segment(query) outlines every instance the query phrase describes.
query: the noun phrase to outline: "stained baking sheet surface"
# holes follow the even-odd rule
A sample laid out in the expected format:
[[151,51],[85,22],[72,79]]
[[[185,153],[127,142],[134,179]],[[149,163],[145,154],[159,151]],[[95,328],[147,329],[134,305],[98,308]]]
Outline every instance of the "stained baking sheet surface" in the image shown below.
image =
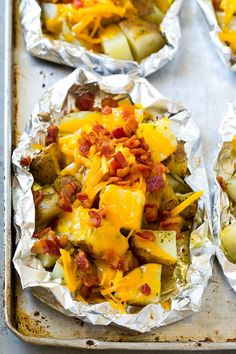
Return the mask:
[[[29,290],[22,291],[19,282],[11,268],[11,259],[14,246],[14,234],[11,230],[10,199],[9,189],[10,183],[10,171],[9,166],[11,141],[10,137],[11,127],[13,128],[13,143],[14,145],[23,129],[33,107],[38,98],[55,82],[69,73],[71,69],[51,64],[32,58],[25,50],[17,10],[12,23],[11,10],[11,1],[9,1],[6,17],[9,21],[6,33],[7,41],[6,61],[5,122],[6,147],[5,151],[6,163],[6,189],[5,197],[7,204],[5,220],[6,224],[6,319],[9,326],[16,334],[25,340],[33,343],[42,344],[102,349],[107,348],[172,350],[225,349],[236,349],[236,320],[235,316],[236,304],[236,297],[223,277],[217,264],[215,268],[213,278],[204,296],[201,312],[197,313],[182,321],[145,334],[126,331],[115,327],[95,327],[72,318],[68,318],[47,307],[32,296]],[[204,153],[208,168],[209,180],[212,181],[212,172],[209,163],[212,159],[217,137],[216,131],[222,118],[227,101],[232,101],[235,97],[236,77],[225,70],[215,53],[208,36],[207,27],[198,8],[193,0],[187,0],[184,5],[181,22],[183,27],[183,42],[181,50],[177,58],[158,73],[149,78],[151,83],[170,99],[183,101],[192,112],[195,119],[202,130]],[[10,54],[11,50],[10,45],[11,33],[10,28],[13,24],[14,42],[12,64]],[[12,87],[10,80],[13,74]],[[16,9],[19,2],[15,1]]]

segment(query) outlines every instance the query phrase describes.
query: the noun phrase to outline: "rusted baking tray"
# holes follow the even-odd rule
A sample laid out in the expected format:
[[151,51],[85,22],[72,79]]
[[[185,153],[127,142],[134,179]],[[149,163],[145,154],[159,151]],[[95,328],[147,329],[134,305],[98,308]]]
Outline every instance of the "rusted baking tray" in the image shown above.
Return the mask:
[[[11,151],[24,127],[35,102],[41,96],[45,89],[71,71],[71,69],[44,62],[31,57],[25,50],[18,15],[18,1],[6,0],[5,27],[6,40],[5,53],[5,187],[5,313],[7,326],[20,338],[28,342],[41,345],[50,345],[64,347],[99,349],[154,350],[198,350],[202,349],[213,350],[236,349],[236,297],[223,277],[217,264],[215,265],[213,278],[204,296],[201,312],[194,314],[186,319],[171,325],[144,334],[128,331],[117,327],[93,326],[73,318],[67,317],[51,309],[33,297],[29,290],[22,290],[12,266],[12,257],[16,243],[15,234],[12,227],[11,210]],[[151,81],[155,85],[155,79]],[[12,8],[15,2],[15,9]]]

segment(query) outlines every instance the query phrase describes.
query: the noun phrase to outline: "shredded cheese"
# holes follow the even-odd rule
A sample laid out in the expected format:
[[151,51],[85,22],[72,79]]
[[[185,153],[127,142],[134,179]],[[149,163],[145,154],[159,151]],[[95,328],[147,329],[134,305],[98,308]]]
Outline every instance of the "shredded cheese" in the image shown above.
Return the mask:
[[179,214],[180,213],[195,201],[199,199],[203,194],[205,192],[201,191],[197,191],[199,192],[196,192],[189,197],[173,209],[172,209],[170,213],[171,217],[173,217]]
[[60,249],[61,257],[64,270],[66,284],[69,289],[72,293],[74,292],[80,287],[81,281],[77,279],[77,270],[75,266],[72,263],[70,252],[63,249]]

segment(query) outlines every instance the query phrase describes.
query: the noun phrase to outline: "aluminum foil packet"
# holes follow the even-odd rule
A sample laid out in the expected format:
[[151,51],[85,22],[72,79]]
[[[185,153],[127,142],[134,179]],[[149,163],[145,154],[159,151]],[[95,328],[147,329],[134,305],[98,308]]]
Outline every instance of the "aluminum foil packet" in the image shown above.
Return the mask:
[[[143,332],[177,321],[199,310],[202,296],[212,272],[212,264],[211,260],[215,250],[211,235],[209,197],[208,186],[201,147],[199,131],[192,119],[190,113],[180,103],[170,102],[143,78],[121,74],[103,77],[84,69],[76,69],[73,73],[57,83],[50,89],[44,95],[35,106],[30,120],[13,155],[14,176],[13,181],[14,221],[19,242],[14,257],[14,265],[20,277],[23,288],[32,288],[34,295],[47,304],[67,315],[74,316],[96,325],[103,325],[114,324],[138,331]],[[62,285],[55,280],[51,280],[50,273],[43,268],[40,260],[31,254],[31,249],[35,241],[32,237],[35,225],[35,209],[31,189],[33,182],[33,176],[19,165],[22,157],[35,155],[34,144],[45,144],[45,137],[49,123],[58,124],[63,116],[69,113],[74,104],[75,96],[82,89],[96,91],[98,95],[103,92],[118,95],[128,95],[134,103],[139,103],[158,117],[167,116],[172,120],[172,128],[178,140],[184,140],[190,174],[186,178],[186,182],[194,191],[205,190],[204,194],[198,203],[198,209],[190,239],[190,248],[191,262],[186,275],[186,282],[183,282],[180,274],[177,283],[177,292],[172,296],[170,309],[164,309],[161,304],[151,304],[141,309],[138,313],[130,306],[125,315],[116,310],[107,302],[96,304],[86,304],[73,299],[67,287]]]
[[211,39],[215,46],[218,54],[222,61],[225,65],[230,71],[236,71],[236,55],[232,52],[231,48],[222,42],[219,37],[218,33],[222,31],[218,23],[214,8],[213,9],[212,1],[210,0],[197,0],[197,1],[205,16],[209,26]]
[[42,32],[41,13],[41,8],[37,0],[21,0],[19,9],[23,28],[26,45],[26,49],[34,56],[57,63],[67,65],[73,67],[79,67],[82,65],[87,68],[103,75],[135,73],[145,77],[153,73],[158,70],[171,60],[173,59],[180,45],[181,37],[181,33],[178,16],[182,5],[183,0],[175,0],[164,17],[160,27],[162,33],[166,40],[166,45],[159,51],[142,60],[141,64],[135,61],[117,60],[102,54],[97,54],[77,45],[71,44],[65,41],[51,39]]
[[[223,250],[220,237],[221,230],[228,225],[236,222],[236,218],[233,214],[229,198],[226,192],[223,191],[216,179],[215,178],[214,199],[213,222],[213,232],[217,241],[216,254],[224,274],[228,280],[232,288],[236,293],[236,265],[228,260]],[[221,176],[225,180],[229,179],[234,174],[236,159],[232,154],[232,140],[236,133],[236,103],[229,103],[227,111],[224,120],[223,120],[219,131],[221,139],[214,166],[215,176]]]

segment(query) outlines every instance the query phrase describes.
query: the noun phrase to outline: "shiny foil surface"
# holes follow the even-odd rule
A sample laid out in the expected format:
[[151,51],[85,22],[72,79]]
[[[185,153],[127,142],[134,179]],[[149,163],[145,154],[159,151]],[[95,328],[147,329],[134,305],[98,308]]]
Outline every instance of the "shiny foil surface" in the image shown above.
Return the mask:
[[166,41],[165,46],[159,51],[142,60],[142,62],[120,60],[114,59],[103,54],[97,54],[82,47],[65,41],[52,39],[45,35],[42,30],[41,15],[41,8],[37,0],[20,0],[20,12],[26,46],[26,49],[34,56],[57,63],[67,65],[73,67],[78,67],[82,66],[103,75],[136,73],[142,76],[147,76],[153,73],[162,67],[171,60],[172,60],[180,45],[181,37],[181,33],[178,14],[179,15],[183,0],[175,0],[166,14],[160,26],[161,31]]
[[215,46],[218,54],[222,61],[229,70],[235,72],[236,70],[236,56],[232,51],[230,47],[223,43],[220,39],[218,35],[219,32],[221,32],[221,29],[218,23],[216,15],[211,0],[197,0],[197,1],[203,12],[205,16],[209,26],[210,35],[211,39]]
[[[234,291],[236,291],[236,265],[228,260],[223,251],[220,238],[221,230],[228,225],[236,222],[236,220],[231,210],[229,198],[226,192],[224,192],[217,181],[215,181],[214,200],[213,223],[213,230],[217,243],[216,254],[224,274],[228,280]],[[221,140],[220,142],[216,160],[214,166],[216,177],[221,176],[225,180],[229,179],[234,174],[236,159],[232,154],[232,145],[231,143],[233,138],[236,134],[236,103],[229,103],[227,111],[224,120],[223,120],[219,131]]]
[[[73,73],[57,83],[50,89],[44,95],[35,106],[27,126],[13,155],[13,168],[14,172],[13,185],[14,221],[19,242],[14,257],[14,265],[20,277],[23,288],[30,287],[33,291],[34,295],[47,304],[67,315],[74,316],[96,325],[105,325],[114,324],[141,332],[146,332],[158,327],[172,323],[181,319],[200,309],[202,295],[212,274],[212,257],[215,251],[215,247],[211,235],[209,197],[208,186],[201,147],[200,136],[198,129],[192,119],[189,111],[185,109],[181,103],[170,102],[143,78],[121,74],[103,77],[84,69],[76,69]],[[185,142],[185,150],[187,155],[189,174],[184,181],[195,191],[204,190],[204,194],[198,202],[198,208],[190,238],[190,247],[191,263],[187,271],[186,282],[182,282],[180,266],[177,282],[177,292],[172,296],[170,309],[164,309],[161,304],[150,304],[135,313],[133,307],[129,307],[126,314],[121,314],[107,302],[91,305],[73,300],[67,287],[59,284],[57,280],[51,280],[50,272],[46,271],[42,266],[41,261],[31,254],[31,249],[35,241],[32,237],[35,224],[35,209],[31,189],[33,182],[33,176],[19,165],[22,157],[35,155],[34,144],[45,144],[45,137],[49,123],[58,124],[63,116],[69,113],[74,104],[75,96],[83,89],[95,91],[98,96],[103,92],[114,94],[117,97],[128,94],[134,103],[139,103],[158,117],[167,116],[172,120],[172,128],[177,139]]]

